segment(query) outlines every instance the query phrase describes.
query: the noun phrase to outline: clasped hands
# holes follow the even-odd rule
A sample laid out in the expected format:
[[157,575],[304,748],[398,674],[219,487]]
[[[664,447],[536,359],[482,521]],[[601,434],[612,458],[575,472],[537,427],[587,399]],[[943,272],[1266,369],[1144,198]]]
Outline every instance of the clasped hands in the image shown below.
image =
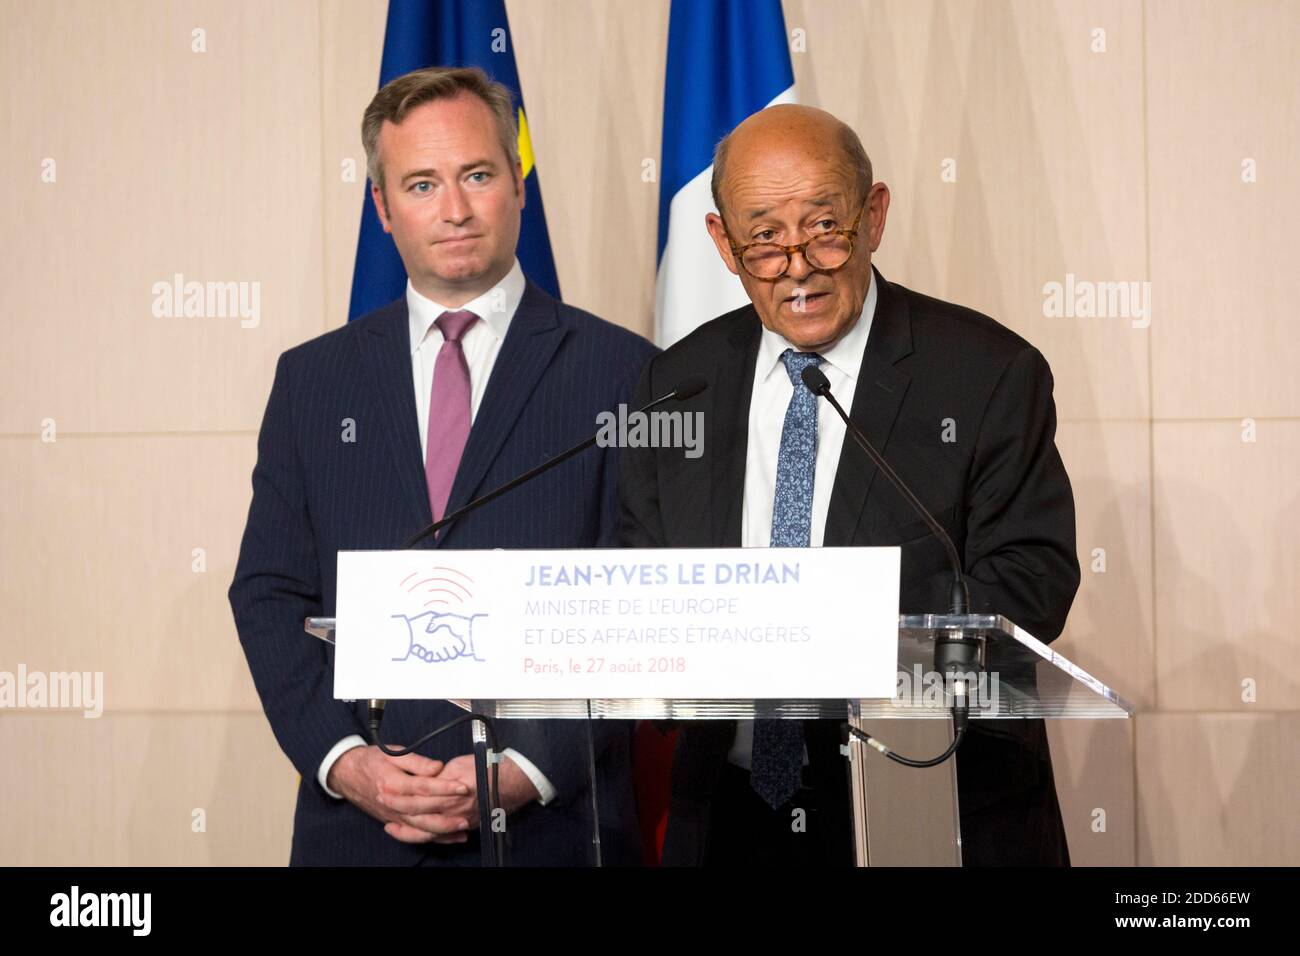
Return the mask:
[[[394,758],[372,745],[352,748],[341,755],[330,770],[327,781],[329,787],[384,824],[385,832],[398,841],[414,844],[436,843],[447,844],[465,843],[478,822],[478,797],[474,755],[466,753],[444,763],[415,753]],[[499,763],[499,803],[509,814],[540,796],[531,781],[507,755]]]

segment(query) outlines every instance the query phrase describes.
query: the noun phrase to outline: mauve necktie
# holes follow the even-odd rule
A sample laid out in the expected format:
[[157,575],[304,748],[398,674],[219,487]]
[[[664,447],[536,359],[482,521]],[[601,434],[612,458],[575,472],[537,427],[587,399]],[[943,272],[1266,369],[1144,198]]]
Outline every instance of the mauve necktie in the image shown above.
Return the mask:
[[479,317],[471,311],[449,311],[443,313],[435,322],[445,338],[436,358],[429,405],[426,451],[426,480],[433,520],[438,521],[443,517],[470,429],[471,409],[471,395],[469,371],[461,343],[462,336]]
[[[819,354],[786,349],[781,357],[793,387],[792,395],[785,415],[779,448],[770,543],[772,547],[809,547],[811,535],[811,516],[817,447],[817,398],[802,382],[801,372],[809,366],[821,364],[822,358]],[[774,809],[780,808],[795,794],[801,783],[804,742],[803,723],[797,720],[759,719],[754,722],[751,758],[751,788]]]

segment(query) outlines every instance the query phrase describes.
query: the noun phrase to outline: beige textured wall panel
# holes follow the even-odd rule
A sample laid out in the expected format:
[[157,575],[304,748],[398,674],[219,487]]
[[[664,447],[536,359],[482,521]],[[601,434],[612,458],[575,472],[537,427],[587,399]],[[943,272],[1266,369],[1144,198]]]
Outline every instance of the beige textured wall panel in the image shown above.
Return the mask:
[[[86,719],[68,714],[0,711],[0,751],[5,754],[6,772],[0,779],[0,866],[66,866],[285,865],[289,858],[297,774],[278,748],[263,715],[207,714],[180,715],[140,714]],[[204,811],[205,832],[193,832],[196,809]]]
[[1048,722],[1048,733],[1058,797],[1066,830],[1072,866],[1132,866],[1135,860],[1136,789],[1133,750],[1134,724],[1132,720],[1061,720]]
[[1144,714],[1137,719],[1138,819],[1138,865],[1177,866],[1294,866],[1300,863],[1300,819],[1294,811],[1296,787],[1300,780],[1300,750],[1295,743],[1300,730],[1300,714],[1187,714]]
[[1070,478],[1076,506],[1077,551],[1082,577],[1065,630],[1053,647],[1119,692],[1136,707],[1148,707],[1154,704],[1154,632],[1152,622],[1153,596],[1150,513],[1150,463],[1149,432],[1147,424],[1107,423],[1069,423],[1058,426],[1057,443]]
[[628,0],[515,0],[507,5],[561,290],[566,301],[644,335],[652,336],[659,183],[643,180],[643,162],[651,159],[658,170],[662,130],[662,109],[669,3]]
[[[1251,710],[1255,708],[1296,710],[1300,692],[1300,638],[1294,625],[1300,610],[1296,584],[1300,581],[1300,485],[1296,480],[1296,464],[1300,459],[1300,421],[1260,421],[1254,442],[1242,442],[1243,429],[1237,421],[1154,424],[1157,705],[1162,710]],[[1254,681],[1256,703],[1243,702],[1243,680]]]
[[[316,5],[306,0],[283,2],[121,4],[93,2],[12,3],[5,6],[0,41],[0,77],[8,93],[0,103],[7,144],[0,156],[0,199],[5,209],[0,288],[9,337],[0,357],[0,433],[35,433],[47,415],[68,431],[119,431],[253,428],[259,420],[276,354],[321,329],[320,86]],[[250,318],[207,316],[155,317],[154,282],[172,283],[178,273],[187,281],[243,283]],[[206,53],[190,52],[195,29],[205,30]],[[42,182],[43,162],[53,159],[56,182]],[[254,288],[261,308],[252,314]]]
[[[32,439],[0,439],[0,472],[5,476],[0,508],[0,668],[12,671],[19,662],[43,670],[103,671],[107,709],[261,709],[236,634],[225,592],[231,582],[251,492],[250,478],[256,451],[253,436],[210,436],[64,437],[49,445]],[[205,548],[206,572],[194,572],[194,548]]]
[[[320,6],[322,65],[322,162],[321,173],[325,291],[325,306],[322,319],[325,330],[344,325],[348,314],[362,203],[366,198],[366,167],[360,132],[362,114],[378,87],[388,0],[326,0]],[[355,182],[344,179],[344,162],[354,163]]]
[[[893,200],[878,263],[884,275],[920,291],[981,310],[1023,335],[1046,355],[1055,373],[1058,408],[1063,419],[1134,418],[1147,414],[1147,332],[1128,318],[1045,316],[1044,284],[1076,278],[1092,282],[1145,280],[1144,171],[1141,96],[1142,62],[1140,6],[1118,1],[1107,3],[1011,3],[819,2],[787,3],[787,28],[806,28],[808,52],[792,56],[802,99],[831,111],[857,129],[873,161],[875,178],[890,184]],[[1106,30],[1106,53],[1092,53],[1094,28]],[[943,181],[946,160],[955,161],[956,182]]]
[[[1295,265],[1295,223],[1300,217],[1300,183],[1296,159],[1300,151],[1300,62],[1300,4],[1293,2],[1152,0],[1147,6],[1152,277],[1157,305],[1153,326],[1153,413],[1160,418],[1299,416],[1300,392],[1293,372],[1300,363],[1300,339],[1295,330],[1295,314],[1300,295],[1300,272]],[[1253,161],[1255,182],[1243,182],[1243,162]]]

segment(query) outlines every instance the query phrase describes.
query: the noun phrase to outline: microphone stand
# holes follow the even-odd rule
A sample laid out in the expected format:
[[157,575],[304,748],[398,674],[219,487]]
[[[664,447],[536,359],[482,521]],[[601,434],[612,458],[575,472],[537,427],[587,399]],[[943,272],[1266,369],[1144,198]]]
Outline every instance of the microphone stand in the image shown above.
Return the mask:
[[[954,575],[949,594],[949,615],[964,615],[969,613],[970,598],[959,555],[950,536],[872,444],[859,426],[852,420],[832,393],[828,379],[817,365],[810,365],[801,372],[802,383],[815,395],[826,399],[844,422],[851,436],[943,544]],[[843,726],[847,731],[895,762],[914,768],[932,767],[942,763],[956,752],[964,738],[969,716],[969,701],[965,678],[953,681],[955,701],[951,709],[955,736],[949,747],[937,757],[921,760],[905,757],[864,731],[846,722]],[[935,639],[934,668],[943,675],[977,673],[980,669],[981,642],[958,631]]]
[[[413,752],[420,744],[466,721],[472,721],[473,747],[476,759],[476,777],[480,808],[480,832],[484,866],[497,866],[504,862],[504,835],[492,825],[498,795],[499,765],[502,755],[497,750],[496,734],[491,720],[481,713],[467,714],[425,736],[407,748],[391,748],[381,742],[379,731],[386,704],[385,700],[369,699],[368,718],[372,742],[387,754],[398,755]],[[401,550],[409,550],[454,522],[596,444],[600,435],[600,431],[429,525],[408,540]],[[693,378],[680,383],[675,389],[643,406],[637,412],[644,413],[670,401],[682,401],[695,396],[708,386],[703,379]],[[593,823],[597,857],[599,863],[600,847],[598,823]],[[594,761],[590,738],[590,709],[588,723],[588,740],[589,760]],[[595,809],[595,777],[592,762],[593,813]],[[491,764],[491,787],[488,780],[488,764]]]

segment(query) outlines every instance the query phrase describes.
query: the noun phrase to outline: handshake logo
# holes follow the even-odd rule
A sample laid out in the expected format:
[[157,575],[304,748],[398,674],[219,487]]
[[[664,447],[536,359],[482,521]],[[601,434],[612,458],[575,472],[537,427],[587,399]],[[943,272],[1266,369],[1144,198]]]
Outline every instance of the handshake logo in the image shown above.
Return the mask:
[[481,662],[486,660],[477,653],[475,638],[475,622],[487,617],[484,613],[457,613],[463,606],[472,603],[474,580],[467,575],[453,568],[438,565],[426,573],[414,571],[400,582],[399,587],[404,593],[402,604],[408,608],[414,603],[419,608],[412,613],[394,613],[390,617],[401,622],[404,634],[394,634],[393,661],[417,660],[432,664],[468,659]]
[[391,616],[406,623],[409,641],[408,649],[405,655],[393,659],[400,661],[415,657],[428,663],[437,663],[463,658],[484,661],[476,654],[473,633],[474,620],[488,616],[484,614],[462,615],[429,611],[413,616],[397,614]]

